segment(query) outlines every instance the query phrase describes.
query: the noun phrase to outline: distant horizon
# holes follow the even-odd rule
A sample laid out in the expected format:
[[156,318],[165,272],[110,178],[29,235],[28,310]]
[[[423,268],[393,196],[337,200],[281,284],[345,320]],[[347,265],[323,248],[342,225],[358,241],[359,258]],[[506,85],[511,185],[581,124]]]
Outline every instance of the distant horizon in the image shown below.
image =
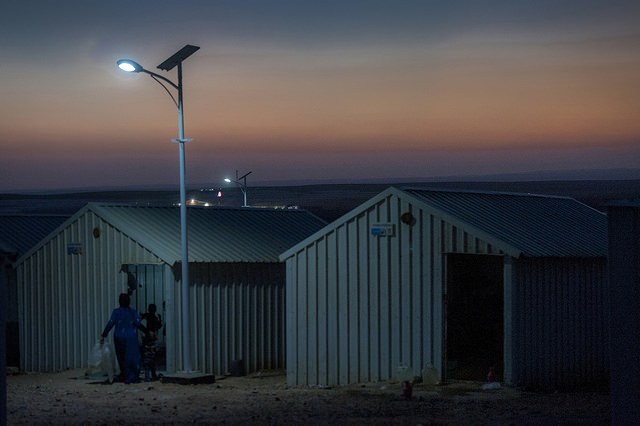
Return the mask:
[[[640,180],[640,168],[600,168],[598,169],[572,169],[542,170],[517,173],[506,173],[477,175],[473,174],[465,175],[437,176],[427,177],[365,178],[343,179],[301,179],[279,180],[259,180],[246,182],[248,187],[276,187],[299,186],[329,185],[370,184],[386,184],[450,182],[500,182],[557,181]],[[14,194],[37,195],[91,192],[129,191],[170,191],[177,190],[178,182],[174,184],[140,184],[113,186],[96,186],[76,187],[44,188],[0,191],[3,194]],[[205,183],[186,183],[187,189],[191,191],[209,188],[220,188],[224,190],[236,187],[236,185],[220,182],[217,186]]]

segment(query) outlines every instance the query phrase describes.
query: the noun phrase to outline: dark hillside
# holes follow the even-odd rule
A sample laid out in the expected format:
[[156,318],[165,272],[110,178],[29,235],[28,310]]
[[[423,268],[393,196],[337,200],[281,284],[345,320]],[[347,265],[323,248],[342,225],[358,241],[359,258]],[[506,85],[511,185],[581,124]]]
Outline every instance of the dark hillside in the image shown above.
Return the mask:
[[[296,207],[309,210],[318,216],[330,222],[338,218],[390,186],[390,184],[324,184],[318,185],[249,187],[247,195],[249,205],[257,207]],[[569,196],[604,212],[608,203],[614,200],[633,199],[640,199],[640,180],[596,180],[594,181],[542,181],[520,182],[439,182],[395,184],[399,186],[416,186],[430,188],[501,191],[550,195]],[[17,213],[37,214],[41,213],[56,214],[73,214],[88,202],[136,203],[146,205],[163,205],[178,204],[180,195],[177,191],[105,191],[47,194],[42,195],[24,194],[0,194],[0,214]],[[238,207],[242,205],[242,192],[238,187],[224,189],[222,197],[217,197],[217,191],[202,191],[198,189],[189,190],[187,198],[201,204],[207,203],[216,206]]]

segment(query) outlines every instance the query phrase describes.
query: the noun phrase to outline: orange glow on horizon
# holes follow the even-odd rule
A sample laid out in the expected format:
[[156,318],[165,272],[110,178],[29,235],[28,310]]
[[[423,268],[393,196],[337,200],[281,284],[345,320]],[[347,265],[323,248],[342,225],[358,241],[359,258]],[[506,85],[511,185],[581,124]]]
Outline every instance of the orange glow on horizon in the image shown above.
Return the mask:
[[[524,167],[621,167],[640,162],[640,56],[636,14],[570,2],[496,9],[479,15],[476,5],[459,8],[445,3],[418,2],[392,5],[372,17],[373,5],[342,21],[333,15],[310,17],[272,4],[284,15],[266,16],[253,8],[232,12],[214,2],[181,8],[191,25],[153,39],[159,24],[141,25],[133,36],[120,36],[121,20],[141,21],[147,5],[143,0],[117,15],[97,16],[92,9],[42,3],[31,11],[15,2],[30,30],[7,46],[10,60],[3,66],[1,117],[0,166],[13,186],[30,178],[29,171],[40,168],[61,176],[76,168],[89,175],[114,179],[137,163],[150,171],[132,171],[138,178],[163,179],[162,171],[176,167],[178,124],[177,109],[165,91],[145,73],[129,74],[116,69],[116,60],[127,56],[175,82],[176,70],[166,72],[155,69],[182,36],[202,47],[184,66],[185,137],[194,140],[187,145],[187,167],[209,180],[216,169],[278,167],[277,173],[290,173],[292,177],[345,165],[362,173],[420,173],[422,165],[450,162],[443,172],[495,169],[493,156],[507,152]],[[73,31],[52,32],[59,24],[42,31],[32,18],[35,13],[42,25],[71,19]],[[541,14],[521,16],[522,10],[535,7]],[[9,22],[1,31],[7,32],[19,23]],[[220,21],[219,14],[230,13],[233,19]],[[360,12],[373,20],[360,22]],[[158,10],[159,19],[172,18]],[[529,162],[533,152],[544,153]],[[566,152],[578,153],[575,161]],[[627,5],[634,13],[640,8]]]

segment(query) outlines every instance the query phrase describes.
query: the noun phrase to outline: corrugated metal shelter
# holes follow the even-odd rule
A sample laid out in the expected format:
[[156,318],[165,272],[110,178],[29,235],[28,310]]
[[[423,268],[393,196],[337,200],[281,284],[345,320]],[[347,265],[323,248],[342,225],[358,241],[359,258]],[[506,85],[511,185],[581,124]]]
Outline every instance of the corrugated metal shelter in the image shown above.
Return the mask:
[[[182,365],[181,305],[181,248],[179,208],[89,203],[16,261],[20,314],[21,368],[27,371],[53,371],[86,367],[89,350],[98,338],[112,311],[117,306],[119,293],[132,289],[132,306],[145,313],[149,303],[155,303],[165,325],[165,333],[160,340],[166,347],[166,368],[168,372],[179,371]],[[189,207],[188,212],[188,232],[190,279],[189,285],[192,368],[205,373],[224,374],[233,360],[243,360],[247,371],[284,367],[284,265],[279,261],[278,254],[324,226],[325,222],[306,211],[296,210],[245,208]]]
[[526,194],[408,188],[390,188],[280,255],[287,265],[287,366],[289,383],[335,385],[388,379],[396,376],[400,367],[418,376],[424,368],[435,366],[441,381],[453,378],[484,380],[493,367],[496,378],[509,384],[544,389],[555,389],[606,384],[608,365],[605,307],[607,216],[573,199]]
[[636,424],[640,418],[640,385],[640,367],[638,363],[638,356],[640,349],[640,200],[626,200],[613,203],[607,206],[609,234],[609,252],[608,260],[609,276],[610,328],[611,424],[617,425]]
[[[4,252],[6,261],[10,264],[33,247],[51,232],[68,219],[69,215],[19,214],[0,214],[0,252]],[[4,311],[6,322],[6,334],[8,343],[7,364],[13,366],[19,366],[19,355],[17,277],[15,269],[11,266],[2,270],[3,278],[6,284],[6,289],[2,289],[6,304]]]
[[[15,259],[24,254],[55,229],[66,220],[70,217],[67,215],[37,215],[15,214],[4,214],[0,216],[0,249]],[[8,287],[8,302],[7,321],[10,323],[17,323],[18,317],[16,287],[16,279],[14,270],[10,270],[7,277]]]

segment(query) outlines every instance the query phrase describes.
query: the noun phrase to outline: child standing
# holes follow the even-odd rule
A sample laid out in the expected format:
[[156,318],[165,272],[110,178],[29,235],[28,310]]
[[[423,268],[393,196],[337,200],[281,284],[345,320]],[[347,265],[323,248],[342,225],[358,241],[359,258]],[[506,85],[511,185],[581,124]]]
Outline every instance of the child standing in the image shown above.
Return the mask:
[[143,340],[142,351],[142,363],[145,370],[145,381],[157,380],[155,359],[158,351],[157,338],[158,340],[157,334],[162,326],[162,322],[160,316],[156,314],[157,308],[155,304],[148,304],[148,312],[142,315],[142,319],[146,320],[147,328],[149,332]]
[[157,308],[155,304],[149,304],[148,308],[148,312],[142,315],[142,319],[146,321],[146,325],[148,330],[156,333],[156,339],[158,330],[162,327],[162,322],[160,316],[156,314]]
[[150,330],[145,336],[143,340],[142,351],[142,361],[143,367],[145,371],[145,381],[148,382],[152,380],[157,380],[156,368],[155,361],[157,350],[156,339],[157,341],[156,333]]

